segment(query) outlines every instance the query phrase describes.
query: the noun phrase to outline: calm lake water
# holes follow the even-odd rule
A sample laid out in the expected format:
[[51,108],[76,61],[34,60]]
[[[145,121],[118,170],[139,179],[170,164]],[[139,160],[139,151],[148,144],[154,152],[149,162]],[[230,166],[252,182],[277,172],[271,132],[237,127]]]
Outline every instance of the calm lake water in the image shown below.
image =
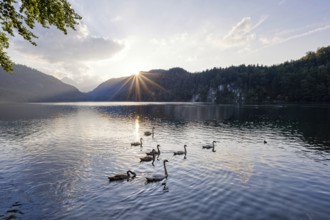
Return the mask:
[[[246,106],[175,103],[54,103],[52,104],[0,104],[0,219],[97,219],[223,219],[330,219],[330,106]],[[164,174],[162,162],[164,158],[168,160],[167,167],[169,175],[166,181],[146,184],[145,177],[158,173]],[[155,147],[158,143],[162,152],[153,165],[149,163],[140,163],[139,158]],[[128,171],[136,171],[137,177],[130,181],[109,182],[107,176]],[[188,147],[186,156],[173,156],[173,151],[182,150],[185,143]],[[206,144],[210,144],[213,140],[217,141],[214,152],[201,148]],[[144,140],[143,148],[131,146],[131,142],[138,141],[141,136]],[[155,127],[155,136],[143,137],[144,131],[150,130]]]

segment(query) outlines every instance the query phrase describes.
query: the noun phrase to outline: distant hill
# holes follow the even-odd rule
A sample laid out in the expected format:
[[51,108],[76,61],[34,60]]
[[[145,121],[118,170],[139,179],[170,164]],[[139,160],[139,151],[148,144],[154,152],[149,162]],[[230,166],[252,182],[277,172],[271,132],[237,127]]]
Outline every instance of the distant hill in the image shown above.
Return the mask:
[[81,101],[86,100],[86,95],[82,93],[76,88],[70,85],[66,84],[59,80],[54,77],[45,74],[41,72],[31,68],[21,65],[15,65],[13,73],[7,73],[0,69],[0,102],[46,102],[77,101]]
[[267,103],[292,102],[296,103],[303,102],[330,102],[330,47],[323,47],[314,52],[307,52],[305,56],[298,60],[283,63],[283,64],[270,66],[248,65],[233,66],[226,68],[215,68],[196,73],[190,73],[181,68],[175,68],[168,70],[153,70],[146,72],[141,72],[138,76],[134,76],[108,80],[88,94],[91,100],[102,101],[198,101],[220,103]]
[[141,72],[137,75],[126,77],[111,79],[101,84],[88,94],[91,100],[96,101],[187,101],[191,99],[192,94],[189,88],[193,86],[192,78],[192,74],[181,68],[173,68],[169,70],[153,70],[146,72]]
[[124,85],[125,81],[129,79],[129,77],[122,77],[120,78],[114,78],[106,81],[101,84],[96,88],[92,91],[88,93],[89,99],[93,100],[94,101],[111,101],[116,99],[116,97],[117,91],[121,93],[124,91],[119,89],[125,86]]

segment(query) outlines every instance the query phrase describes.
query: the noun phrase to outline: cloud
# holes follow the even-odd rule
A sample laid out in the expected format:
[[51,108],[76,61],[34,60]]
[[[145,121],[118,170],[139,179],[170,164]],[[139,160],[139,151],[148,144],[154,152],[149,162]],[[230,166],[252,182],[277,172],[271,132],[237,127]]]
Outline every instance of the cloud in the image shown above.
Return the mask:
[[37,47],[30,45],[26,42],[20,41],[15,42],[16,49],[24,53],[25,53],[37,56],[42,59],[52,62],[69,62],[92,61],[97,61],[103,59],[108,59],[123,49],[123,45],[117,41],[108,38],[102,37],[91,36],[86,25],[81,24],[78,27],[77,31],[71,31],[65,36],[61,31],[53,29],[41,30],[36,34],[40,37],[36,41]]
[[233,47],[246,46],[251,40],[255,40],[256,39],[256,35],[255,30],[268,18],[266,17],[262,17],[254,26],[251,17],[245,17],[234,26],[232,28],[227,34],[223,37],[221,42],[223,46],[229,48]]
[[242,20],[233,27],[232,28],[223,38],[223,42],[227,45],[231,47],[231,46],[235,47],[236,46],[244,45],[249,39],[253,38],[253,32],[251,35],[252,25],[251,18],[249,17],[244,17]]
[[324,25],[322,26],[308,30],[302,31],[304,32],[296,33],[292,34],[288,36],[277,36],[266,38],[268,37],[260,37],[259,40],[262,44],[266,46],[270,46],[286,42],[297,39],[314,34],[315,33],[316,33],[330,29],[330,25]]
[[31,66],[56,77],[59,79],[66,79],[66,81],[84,91],[88,91],[90,90],[103,80],[101,73],[95,73],[92,66],[102,60],[107,60],[112,58],[124,49],[124,44],[120,41],[114,40],[107,37],[92,36],[89,31],[87,26],[83,24],[79,24],[76,31],[70,30],[67,35],[60,31],[53,28],[47,29],[41,28],[37,28],[33,31],[40,37],[36,40],[37,46],[33,46],[26,41],[14,38],[13,49],[19,53],[18,60],[25,65]]
[[[93,66],[87,63],[86,65],[84,62],[50,63],[45,61],[41,61],[35,58],[36,63],[30,62],[29,63],[19,62],[23,64],[35,68],[44,73],[51,75],[64,82],[77,87],[81,91],[86,92],[91,90],[95,88],[99,84],[109,78],[105,78],[103,74],[97,74],[93,68]],[[31,58],[26,59],[32,59]]]
[[73,64],[68,64],[64,66],[63,65],[63,70],[65,70],[65,74],[60,72],[58,73],[58,77],[64,82],[79,88],[80,91],[86,92],[90,91],[105,80],[102,77],[95,74],[90,66],[86,65],[80,63],[79,65],[72,63]]

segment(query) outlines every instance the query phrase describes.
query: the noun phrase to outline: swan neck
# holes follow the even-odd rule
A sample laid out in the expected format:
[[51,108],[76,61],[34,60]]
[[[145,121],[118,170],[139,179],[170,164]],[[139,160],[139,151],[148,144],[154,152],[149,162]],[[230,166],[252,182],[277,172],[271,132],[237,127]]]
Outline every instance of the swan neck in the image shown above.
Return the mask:
[[132,177],[136,177],[136,173],[131,171],[129,171],[132,175]]

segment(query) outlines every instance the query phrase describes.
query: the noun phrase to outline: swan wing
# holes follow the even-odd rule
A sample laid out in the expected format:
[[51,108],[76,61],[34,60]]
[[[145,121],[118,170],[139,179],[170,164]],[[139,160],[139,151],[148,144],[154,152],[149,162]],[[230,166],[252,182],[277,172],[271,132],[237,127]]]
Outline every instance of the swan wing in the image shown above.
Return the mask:
[[148,156],[140,158],[141,161],[149,161],[153,160],[153,157]]
[[173,153],[175,154],[173,155],[178,155],[185,154],[185,152],[183,151],[178,151]]
[[148,152],[150,153],[147,153],[145,154],[150,156],[158,154],[157,152]]
[[210,145],[206,145],[204,146],[202,147],[204,148],[208,148],[206,149],[211,148],[212,148],[214,147]]
[[153,182],[160,181],[166,178],[166,176],[158,174],[154,174],[156,175],[152,175],[151,177],[146,177],[147,182]]
[[144,133],[145,136],[150,136],[152,133],[148,131],[147,131],[145,132]]
[[128,178],[127,174],[116,174],[118,175],[110,176],[107,178],[111,181],[120,180],[127,179]]

